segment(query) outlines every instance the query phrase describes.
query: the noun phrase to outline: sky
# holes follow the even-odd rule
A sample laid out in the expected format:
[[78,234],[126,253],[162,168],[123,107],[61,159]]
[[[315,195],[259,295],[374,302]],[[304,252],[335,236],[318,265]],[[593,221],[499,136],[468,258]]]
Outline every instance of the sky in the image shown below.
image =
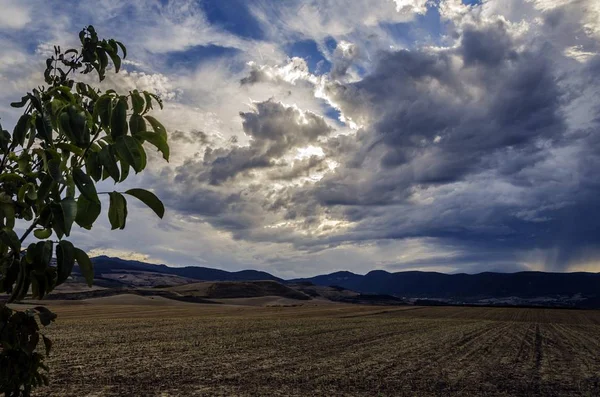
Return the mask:
[[126,93],[136,88],[156,93],[165,100],[165,109],[154,114],[168,129],[172,158],[168,164],[152,151],[147,169],[122,185],[104,184],[101,190],[142,187],[153,191],[164,201],[167,211],[162,221],[140,204],[130,200],[127,228],[111,232],[105,211],[92,231],[74,230],[71,241],[95,255],[109,255],[177,266],[194,265],[233,270],[256,268],[287,279],[347,270],[362,274],[375,269],[391,271],[415,270],[475,273],[485,271],[600,271],[600,3],[596,0],[176,0],[84,0],[80,1],[0,0],[0,122],[10,131],[19,114],[7,105],[42,82],[43,61],[52,45],[75,46],[78,31],[92,23],[101,37],[117,38],[128,46],[128,57],[119,75],[112,74],[98,87]]

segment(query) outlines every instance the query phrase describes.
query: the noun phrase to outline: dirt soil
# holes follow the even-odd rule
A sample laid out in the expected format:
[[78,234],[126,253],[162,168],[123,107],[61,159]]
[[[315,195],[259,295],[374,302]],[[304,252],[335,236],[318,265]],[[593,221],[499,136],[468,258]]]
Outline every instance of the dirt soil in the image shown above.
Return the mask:
[[49,303],[60,317],[48,332],[55,344],[50,360],[52,388],[38,389],[36,396],[393,396],[598,396],[600,390],[600,312],[550,309],[467,308],[441,307],[380,307],[306,302],[300,306],[259,307],[227,305],[175,304],[155,304],[133,297],[125,306],[114,300],[73,304]]

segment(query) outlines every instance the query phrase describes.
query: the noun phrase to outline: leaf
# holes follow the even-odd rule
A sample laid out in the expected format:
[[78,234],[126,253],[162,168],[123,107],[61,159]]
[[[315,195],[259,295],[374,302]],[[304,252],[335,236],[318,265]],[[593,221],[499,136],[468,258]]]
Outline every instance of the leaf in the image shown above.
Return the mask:
[[1,203],[0,206],[0,211],[6,219],[5,225],[11,229],[13,229],[15,225],[15,208],[13,204],[11,202],[10,204],[6,203]]
[[17,102],[12,102],[11,101],[10,106],[16,108],[20,108],[24,107],[29,100],[29,95],[28,95],[21,97],[21,101]]
[[170,151],[169,147],[166,141],[163,137],[158,134],[153,132],[146,131],[144,132],[138,133],[134,136],[139,137],[144,139],[154,146],[162,153],[163,157],[166,161],[169,161]]
[[127,203],[125,197],[121,194],[117,192],[109,192],[110,200],[110,204],[109,208],[108,215],[112,230],[117,229],[124,229],[126,223],[127,211]]
[[127,102],[125,98],[119,98],[114,107],[111,116],[111,136],[115,139],[127,135]]
[[52,233],[52,229],[48,229],[50,228],[46,229],[38,229],[34,230],[34,236],[37,238],[42,240],[46,239],[50,237]]
[[13,138],[13,146],[16,146],[16,143],[23,147],[25,140],[26,134],[31,116],[27,114],[23,114],[19,119],[13,131],[12,140]]
[[100,162],[104,167],[104,169],[115,182],[119,181],[120,172],[110,146],[106,146],[98,153],[98,158]]
[[141,201],[149,207],[162,219],[164,215],[165,209],[163,204],[158,197],[151,192],[144,189],[134,188],[127,191],[124,193],[135,197]]
[[165,127],[157,120],[154,117],[150,116],[143,116],[146,118],[153,128],[153,130],[166,140],[167,140],[167,133]]
[[73,171],[73,176],[75,184],[79,190],[88,200],[99,203],[97,192],[93,181],[88,175],[79,168],[75,168]]
[[78,225],[84,228],[90,230],[93,224],[101,213],[101,206],[100,202],[96,202],[88,200],[84,195],[80,195],[77,201],[77,212],[76,216],[75,221]]
[[127,178],[129,174],[130,165],[123,160],[121,158],[120,161],[119,161],[121,173],[119,182],[122,182],[127,179]]
[[144,100],[137,90],[135,90],[131,93],[131,97],[133,110],[135,114],[139,114],[143,112],[144,108]]
[[123,136],[117,139],[115,146],[120,158],[128,163],[137,173],[143,170],[145,166],[145,153],[143,148],[139,142],[134,138],[130,136]]
[[90,138],[89,132],[86,125],[87,119],[85,111],[80,111],[75,107],[71,106],[68,111],[70,118],[70,129],[72,134],[75,139],[75,144],[82,146],[86,146],[89,144]]
[[18,237],[13,230],[5,227],[0,232],[0,241],[11,248],[15,252],[20,252],[21,244]]
[[137,114],[132,114],[129,120],[129,128],[131,132],[132,136],[138,133],[146,131],[146,124],[144,119],[141,115]]
[[76,154],[80,156],[83,154],[83,149],[77,146],[70,143],[62,142],[55,144],[57,148]]
[[92,151],[88,151],[86,155],[85,163],[86,167],[86,171],[91,178],[96,181],[100,181],[102,174],[102,165],[99,159],[98,153]]
[[126,58],[127,54],[126,48],[121,42],[117,41],[116,42],[116,43],[121,49],[123,53],[123,58]]
[[91,287],[93,283],[94,275],[94,271],[93,264],[87,254],[82,250],[78,248],[74,248],[74,256],[76,261],[79,266],[80,271],[84,277],[89,287]]
[[38,113],[35,120],[36,129],[40,138],[47,142],[52,142],[52,126],[49,118]]
[[74,265],[75,257],[75,249],[72,243],[65,240],[61,240],[58,244],[56,248],[57,266],[57,280],[56,285],[60,285],[67,280],[71,273]]
[[100,77],[101,82],[104,78],[104,72],[106,68],[108,65],[108,58],[106,53],[104,49],[100,47],[97,47],[96,52],[99,58],[100,62],[100,67],[98,70]]
[[63,182],[64,180],[60,167],[60,160],[55,159],[51,159],[53,160],[48,161],[48,172],[52,179],[57,182]]
[[115,73],[118,73],[120,69],[121,65],[121,59],[116,52],[117,51],[107,51],[107,52],[111,59],[115,67]]
[[40,261],[38,264],[41,269],[47,267],[50,263],[52,257],[53,251],[53,242],[48,240],[46,241],[41,241],[36,244],[36,259]]
[[[49,356],[52,348],[52,342],[49,338],[44,335],[42,335],[42,337],[46,352],[46,355]],[[45,380],[44,383],[45,384],[46,384]]]
[[73,222],[75,221],[77,210],[77,204],[73,198],[69,197],[60,201],[60,204],[51,204],[51,209],[53,217],[52,227],[60,239],[64,235],[69,236]]
[[74,223],[77,211],[77,203],[73,198],[69,197],[61,200],[60,205],[62,209],[64,225],[64,232],[66,236],[70,235],[71,228],[73,223]]
[[[43,326],[47,326],[53,321],[57,318],[57,315],[49,310],[49,309],[43,306],[38,306],[33,309],[38,312],[38,315]],[[51,345],[50,340],[44,336],[44,343],[46,346],[46,350],[48,354],[50,349]],[[48,339],[47,341],[46,343],[46,339]]]
[[100,119],[101,125],[104,127],[109,127],[111,118],[111,102],[112,100],[110,95],[103,95],[95,102],[94,106],[93,119],[96,120]]
[[15,173],[6,173],[1,175],[0,176],[0,182],[22,183],[27,183],[26,178],[25,180],[22,176]]

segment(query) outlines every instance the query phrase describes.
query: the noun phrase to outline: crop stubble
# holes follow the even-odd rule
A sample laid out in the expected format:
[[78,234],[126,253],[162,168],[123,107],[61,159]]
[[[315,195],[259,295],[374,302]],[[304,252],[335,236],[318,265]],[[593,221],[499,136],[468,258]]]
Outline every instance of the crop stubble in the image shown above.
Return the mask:
[[60,318],[50,331],[57,347],[51,361],[53,389],[39,391],[38,395],[94,396],[259,395],[363,395],[479,396],[538,395],[600,395],[600,312],[539,309],[420,307],[389,308],[343,305],[260,308],[189,304],[171,307],[90,305],[55,306]]

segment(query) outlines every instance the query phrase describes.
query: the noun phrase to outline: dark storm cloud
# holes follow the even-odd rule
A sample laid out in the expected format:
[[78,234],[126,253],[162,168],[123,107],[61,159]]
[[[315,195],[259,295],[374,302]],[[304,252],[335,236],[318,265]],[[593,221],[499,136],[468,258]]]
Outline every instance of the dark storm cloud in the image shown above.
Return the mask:
[[508,32],[504,22],[498,20],[495,25],[489,26],[479,29],[474,26],[469,26],[465,28],[462,35],[461,54],[466,66],[481,64],[492,68],[500,64],[505,60],[518,58],[517,53],[513,47],[512,39]]
[[[416,184],[440,184],[463,180],[469,173],[480,173],[483,169],[499,167],[495,161],[497,154],[509,150],[516,154],[515,158],[504,158],[503,173],[515,172],[539,160],[540,144],[555,140],[565,129],[561,108],[561,90],[550,59],[543,52],[516,51],[504,26],[497,24],[477,32],[473,26],[466,31],[458,49],[430,52],[402,50],[384,55],[373,73],[357,83],[349,85],[334,84],[329,87],[329,92],[346,113],[372,126],[372,148],[364,161],[379,159],[378,172],[394,179],[396,183],[379,182],[379,186],[394,189],[405,189]],[[494,38],[503,38],[492,42],[486,47],[481,43]],[[383,193],[378,190],[371,193],[380,198]]]
[[[574,264],[600,258],[600,212],[596,201],[600,193],[597,171],[600,167],[600,78],[600,60],[598,56],[583,64],[565,56],[565,49],[572,44],[560,40],[573,23],[544,23],[540,29],[549,33],[532,39],[515,33],[512,25],[500,19],[494,22],[463,25],[455,47],[378,52],[373,70],[356,82],[343,82],[354,55],[338,52],[329,79],[321,89],[346,118],[362,126],[353,134],[335,136],[323,117],[272,100],[256,103],[254,111],[241,113],[241,125],[249,140],[245,146],[207,147],[202,159],[189,161],[171,176],[183,190],[169,196],[171,206],[187,213],[197,215],[219,228],[232,232],[236,238],[257,241],[290,242],[297,248],[310,252],[340,245],[359,245],[371,242],[429,239],[440,241],[457,254],[447,258],[408,260],[396,266],[458,265],[467,271],[523,269],[526,263],[543,263],[547,269],[563,270]],[[273,71],[254,66],[241,85],[283,84]],[[348,222],[347,228],[314,237],[324,218]],[[313,145],[323,148],[324,155],[292,160],[295,148]],[[311,183],[298,180],[315,172],[325,174],[321,180]],[[589,122],[579,125],[573,112],[590,113]],[[290,223],[274,230],[265,226]],[[334,171],[329,171],[330,161],[337,163]]]
[[[565,59],[561,48],[540,40],[525,46],[512,37],[504,21],[482,27],[467,26],[457,48],[435,51],[405,50],[384,54],[372,73],[354,84],[330,84],[328,92],[346,115],[365,126],[370,141],[358,156],[354,154],[350,163],[342,163],[335,174],[327,177],[315,187],[314,195],[320,204],[343,214],[345,219],[358,223],[350,237],[357,240],[402,239],[412,237],[431,237],[451,239],[466,250],[490,253],[487,261],[510,262],[528,250],[540,249],[548,253],[541,261],[550,269],[563,269],[582,258],[581,252],[590,253],[600,242],[597,198],[600,193],[597,176],[588,171],[597,166],[600,152],[598,118],[587,132],[568,128],[565,108],[582,93],[573,95],[573,88],[585,81],[598,85],[596,70],[600,67],[595,59],[567,80],[555,61]],[[426,204],[415,202],[415,192],[426,196],[431,189],[438,189]]]

